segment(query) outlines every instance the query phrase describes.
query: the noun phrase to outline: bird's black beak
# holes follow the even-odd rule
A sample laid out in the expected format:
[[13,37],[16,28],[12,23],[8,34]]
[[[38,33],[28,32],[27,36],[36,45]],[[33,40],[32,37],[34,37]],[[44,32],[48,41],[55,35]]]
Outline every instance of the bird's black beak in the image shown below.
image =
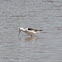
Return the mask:
[[18,37],[21,31],[20,29],[19,29],[19,32]]

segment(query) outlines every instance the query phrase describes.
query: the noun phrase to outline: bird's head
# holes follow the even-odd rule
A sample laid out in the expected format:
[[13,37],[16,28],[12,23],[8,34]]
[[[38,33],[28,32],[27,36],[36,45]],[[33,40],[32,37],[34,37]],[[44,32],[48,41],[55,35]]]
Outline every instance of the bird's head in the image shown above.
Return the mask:
[[20,33],[20,32],[24,30],[22,27],[20,28],[19,29],[19,35]]
[[25,30],[21,27],[20,29],[19,27],[19,31],[22,31]]

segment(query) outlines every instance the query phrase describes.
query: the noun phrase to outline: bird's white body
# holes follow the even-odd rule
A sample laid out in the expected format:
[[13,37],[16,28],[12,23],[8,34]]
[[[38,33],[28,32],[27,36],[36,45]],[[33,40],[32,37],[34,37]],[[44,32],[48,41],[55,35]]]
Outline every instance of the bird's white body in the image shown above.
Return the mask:
[[31,35],[31,36],[36,33],[40,33],[38,32],[42,30],[31,29],[33,28],[27,28],[25,29],[21,27],[20,29],[19,27],[19,34],[21,30],[22,31],[29,35]]
[[33,31],[25,30],[27,31],[23,31],[27,34],[32,35],[38,32]]

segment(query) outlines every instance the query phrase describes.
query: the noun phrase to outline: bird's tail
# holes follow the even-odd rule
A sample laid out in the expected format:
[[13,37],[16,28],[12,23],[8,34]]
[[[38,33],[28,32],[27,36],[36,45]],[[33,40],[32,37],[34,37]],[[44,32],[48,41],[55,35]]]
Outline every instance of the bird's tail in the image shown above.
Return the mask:
[[38,31],[42,31],[44,30],[40,30]]
[[39,32],[44,30],[39,30],[36,32],[41,33]]

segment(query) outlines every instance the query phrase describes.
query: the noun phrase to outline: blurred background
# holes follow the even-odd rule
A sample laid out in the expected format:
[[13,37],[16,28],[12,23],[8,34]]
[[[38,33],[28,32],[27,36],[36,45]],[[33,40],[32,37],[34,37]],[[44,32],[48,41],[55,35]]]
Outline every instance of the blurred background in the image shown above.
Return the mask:
[[[0,62],[62,62],[62,0],[0,0]],[[27,28],[25,27],[29,27],[37,29],[42,29],[43,31],[38,34],[33,35],[32,39],[30,36],[25,36],[26,34],[22,32],[20,34],[18,38],[19,29],[20,27]]]

